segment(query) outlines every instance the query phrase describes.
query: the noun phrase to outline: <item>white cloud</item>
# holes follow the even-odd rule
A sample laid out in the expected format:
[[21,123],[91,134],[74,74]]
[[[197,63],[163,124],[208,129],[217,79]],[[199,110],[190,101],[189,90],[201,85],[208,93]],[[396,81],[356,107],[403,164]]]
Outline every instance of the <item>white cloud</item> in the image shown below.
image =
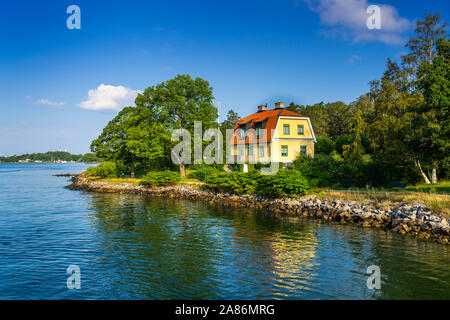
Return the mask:
[[330,27],[324,33],[331,36],[339,35],[347,38],[351,37],[354,42],[365,41],[376,41],[388,44],[403,44],[405,40],[403,36],[404,32],[410,30],[412,24],[408,19],[400,17],[396,8],[392,6],[383,4],[377,4],[381,10],[381,30],[369,30],[366,23],[369,16],[366,11],[371,4],[366,0],[295,0],[297,4],[300,1],[307,3],[312,11],[319,14],[321,23],[325,26]]
[[88,95],[88,99],[80,103],[79,107],[86,109],[98,111],[103,110],[111,110],[118,111],[125,107],[129,106],[134,105],[134,101],[138,93],[142,91],[130,89],[123,86],[116,86],[101,84],[98,88],[89,90]]
[[36,104],[52,106],[53,107],[60,107],[66,104],[65,102],[54,102],[47,99],[41,99],[37,101],[36,100]]
[[350,58],[347,61],[347,63],[352,64],[356,63],[357,61],[361,60],[361,57],[360,56],[356,54],[352,54]]

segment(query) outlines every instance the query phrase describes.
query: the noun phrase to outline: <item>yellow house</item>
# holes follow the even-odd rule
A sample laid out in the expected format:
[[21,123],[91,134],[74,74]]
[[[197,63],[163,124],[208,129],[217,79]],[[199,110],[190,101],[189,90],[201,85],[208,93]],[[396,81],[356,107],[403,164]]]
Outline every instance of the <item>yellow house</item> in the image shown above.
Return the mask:
[[286,165],[293,162],[298,156],[301,153],[314,156],[314,145],[316,140],[312,126],[309,118],[297,113],[285,109],[283,102],[277,102],[273,110],[266,110],[266,106],[258,106],[258,112],[240,120],[235,124],[234,131],[231,140],[231,156],[239,163],[280,162]]

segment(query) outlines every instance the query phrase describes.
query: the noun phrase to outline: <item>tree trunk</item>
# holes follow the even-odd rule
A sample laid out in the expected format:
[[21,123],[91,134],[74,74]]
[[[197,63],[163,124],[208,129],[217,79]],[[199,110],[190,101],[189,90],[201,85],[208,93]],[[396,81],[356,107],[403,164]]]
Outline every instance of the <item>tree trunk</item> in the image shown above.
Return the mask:
[[424,179],[426,184],[430,184],[430,180],[429,179],[425,173],[422,169],[421,164],[420,166],[420,161],[415,160],[417,161],[415,161],[417,167],[419,168],[421,174]]
[[181,162],[179,166],[180,174],[181,177],[184,177],[185,175],[185,167],[183,162]]
[[437,172],[436,168],[433,168],[432,171],[432,184],[437,184]]
[[180,162],[179,166],[180,176],[183,177],[185,176],[185,168],[183,160],[183,151],[181,151],[180,154]]
[[134,162],[132,161],[130,165],[130,167],[131,175],[130,173],[131,178],[135,178],[134,166]]

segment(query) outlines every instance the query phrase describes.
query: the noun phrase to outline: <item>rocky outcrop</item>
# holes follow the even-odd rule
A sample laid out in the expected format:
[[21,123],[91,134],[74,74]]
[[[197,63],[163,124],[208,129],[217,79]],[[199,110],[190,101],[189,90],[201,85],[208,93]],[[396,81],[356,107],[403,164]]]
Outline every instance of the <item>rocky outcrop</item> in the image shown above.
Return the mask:
[[264,209],[274,212],[307,217],[314,217],[326,220],[336,220],[343,224],[355,224],[365,227],[385,228],[404,235],[408,234],[424,239],[434,240],[443,244],[450,244],[450,224],[448,219],[434,215],[425,206],[405,204],[385,208],[358,203],[353,201],[345,202],[338,200],[330,201],[321,201],[316,195],[309,195],[293,199],[285,198],[271,199],[255,195],[236,195],[224,193],[217,193],[198,189],[194,187],[185,185],[165,187],[152,188],[130,183],[115,184],[96,180],[90,180],[78,175],[71,179],[72,183],[69,188],[76,190],[103,192],[130,193],[162,197],[206,201],[210,203],[219,203],[236,206]]

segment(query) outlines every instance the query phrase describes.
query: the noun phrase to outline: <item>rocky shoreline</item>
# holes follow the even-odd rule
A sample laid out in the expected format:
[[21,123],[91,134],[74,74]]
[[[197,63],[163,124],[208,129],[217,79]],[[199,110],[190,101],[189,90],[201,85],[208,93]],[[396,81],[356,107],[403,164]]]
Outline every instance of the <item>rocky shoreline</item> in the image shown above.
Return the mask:
[[98,192],[128,193],[171,198],[206,201],[210,203],[221,203],[235,206],[265,209],[273,212],[306,217],[314,217],[326,220],[336,220],[343,224],[355,224],[364,227],[384,228],[405,235],[410,235],[444,244],[450,244],[450,219],[434,215],[424,205],[400,204],[394,207],[382,208],[378,206],[362,204],[353,201],[345,202],[338,200],[330,201],[322,201],[314,194],[293,199],[289,198],[283,199],[270,199],[254,195],[235,195],[223,193],[217,193],[205,190],[200,190],[193,187],[184,185],[165,187],[152,188],[130,183],[123,183],[117,184],[88,179],[78,174],[71,179],[72,183],[69,188],[73,190],[78,190]]

